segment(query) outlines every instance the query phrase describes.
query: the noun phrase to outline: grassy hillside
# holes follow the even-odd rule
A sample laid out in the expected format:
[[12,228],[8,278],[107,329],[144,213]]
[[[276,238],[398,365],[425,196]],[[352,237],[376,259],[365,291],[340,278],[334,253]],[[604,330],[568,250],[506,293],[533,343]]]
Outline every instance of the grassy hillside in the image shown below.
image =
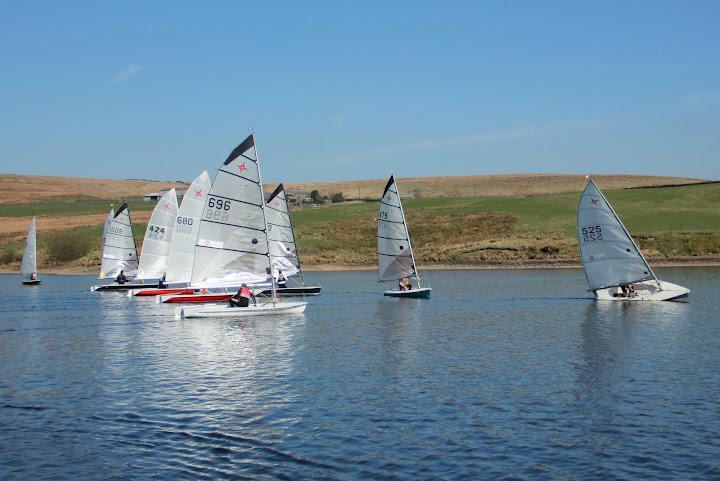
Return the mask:
[[[579,259],[575,227],[576,207],[586,180],[577,181],[577,176],[522,176],[535,179],[528,192],[555,191],[542,195],[522,196],[512,195],[519,176],[508,176],[510,180],[494,176],[494,186],[507,186],[509,195],[471,195],[463,197],[432,197],[420,194],[419,198],[405,200],[404,205],[419,262],[424,266],[484,264],[505,261],[565,260],[576,263]],[[654,177],[598,176],[595,180],[649,259],[710,256],[720,256],[720,183],[688,183],[686,179],[661,179],[667,184],[692,184],[673,187],[615,189],[606,187],[630,183],[633,187],[657,184],[661,178]],[[380,204],[374,200],[346,202],[317,207],[303,206],[291,211],[304,267],[372,267],[376,265],[376,219]],[[5,205],[0,208],[0,263],[11,271],[17,267],[30,217],[37,215],[40,266],[50,266],[54,262],[47,251],[50,241],[71,231],[85,237],[90,246],[90,252],[71,265],[93,267],[99,265],[102,225],[110,206],[109,201],[81,200],[63,203],[55,199],[29,204]],[[130,206],[139,247],[154,203],[132,202]],[[404,192],[409,182],[402,180],[400,186]],[[386,181],[380,181],[380,192]],[[571,185],[575,190],[566,192]]]

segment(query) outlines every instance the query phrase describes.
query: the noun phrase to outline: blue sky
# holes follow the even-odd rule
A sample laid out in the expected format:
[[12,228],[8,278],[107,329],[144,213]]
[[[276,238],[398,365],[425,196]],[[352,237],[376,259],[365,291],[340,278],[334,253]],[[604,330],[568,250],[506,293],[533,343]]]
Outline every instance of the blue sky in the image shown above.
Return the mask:
[[302,182],[385,178],[391,169],[399,177],[533,173],[670,175],[720,180],[720,2],[612,1],[303,1],[6,1],[0,2],[0,173],[190,181],[206,168],[213,178],[217,168],[253,127],[256,137],[264,182]]

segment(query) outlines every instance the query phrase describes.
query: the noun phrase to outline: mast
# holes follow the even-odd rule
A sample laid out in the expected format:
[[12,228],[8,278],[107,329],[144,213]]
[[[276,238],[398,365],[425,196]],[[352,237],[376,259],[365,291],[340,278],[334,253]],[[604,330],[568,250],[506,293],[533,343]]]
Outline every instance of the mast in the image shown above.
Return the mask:
[[266,203],[264,199],[264,190],[262,182],[260,164],[260,156],[254,137],[254,133],[250,133],[253,140],[253,144],[255,148],[256,160],[258,168],[258,179],[260,186],[260,190],[262,198],[262,202],[261,202],[264,224],[265,241],[268,249],[267,260],[268,258],[268,273],[271,279],[272,301],[274,304],[276,301],[276,290],[275,279],[273,275],[272,262],[272,257],[270,254],[270,250],[268,234],[268,228],[267,215],[265,210],[266,208]]
[[399,190],[397,183],[394,178],[394,175],[391,175],[395,187],[402,218],[408,240],[409,249],[412,262],[413,272],[415,275],[418,282],[418,286],[419,288],[421,283],[415,260],[414,255],[411,237],[409,231],[406,220]]

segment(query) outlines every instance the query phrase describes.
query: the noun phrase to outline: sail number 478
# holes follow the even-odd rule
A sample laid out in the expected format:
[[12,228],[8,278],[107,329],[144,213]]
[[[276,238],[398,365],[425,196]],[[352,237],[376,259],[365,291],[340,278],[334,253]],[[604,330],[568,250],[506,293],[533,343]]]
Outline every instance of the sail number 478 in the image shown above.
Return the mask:
[[590,226],[581,228],[581,233],[583,237],[583,242],[587,242],[598,241],[603,239],[601,226]]
[[209,220],[213,220],[226,221],[228,217],[228,212],[231,208],[231,200],[225,200],[212,197],[209,197],[207,207],[208,207],[205,213],[205,219]]

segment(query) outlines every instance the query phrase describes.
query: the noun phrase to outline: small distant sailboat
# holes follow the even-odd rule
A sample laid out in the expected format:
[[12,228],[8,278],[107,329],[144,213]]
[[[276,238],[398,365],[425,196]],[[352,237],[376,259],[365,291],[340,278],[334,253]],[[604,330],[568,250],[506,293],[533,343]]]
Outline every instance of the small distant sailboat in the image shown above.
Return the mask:
[[[138,259],[134,233],[127,203],[124,203],[107,225],[106,237],[103,249],[100,279],[115,279],[122,272],[129,278],[137,275]],[[143,287],[143,284],[134,284],[127,282],[123,284],[116,283],[91,287],[91,291],[122,290]]]
[[33,217],[28,231],[25,248],[22,260],[20,273],[28,277],[21,282],[26,285],[37,285],[41,283],[37,276],[36,240],[36,224],[35,217]]
[[385,296],[399,297],[426,298],[430,297],[431,287],[421,287],[420,278],[418,274],[409,233],[397,186],[394,178],[391,174],[381,199],[378,220],[378,257],[380,281],[397,281],[414,276],[418,282],[417,286],[413,285],[410,289],[404,290],[399,287],[384,292]]
[[669,300],[687,297],[690,290],[681,286],[657,279],[644,257],[615,212],[591,178],[581,196],[577,212],[577,231],[583,266],[590,289],[598,300],[628,301],[651,300]]
[[[265,206],[265,212],[267,219],[270,255],[274,277],[277,279],[280,272],[290,281],[296,282],[297,286],[277,287],[277,291],[280,295],[293,296],[320,295],[321,286],[307,286],[304,277],[300,263],[293,226],[283,184],[281,183],[270,196]],[[267,290],[260,294],[270,295],[271,291]],[[300,281],[295,280],[298,276]]]
[[206,200],[197,238],[191,284],[192,288],[223,289],[238,288],[244,283],[250,286],[263,284],[268,281],[272,281],[272,295],[267,301],[244,307],[233,307],[228,303],[176,308],[175,317],[179,319],[195,317],[229,317],[303,313],[307,304],[303,301],[279,301],[276,296],[269,250],[268,229],[262,183],[254,137],[252,133],[232,152],[218,172]]

